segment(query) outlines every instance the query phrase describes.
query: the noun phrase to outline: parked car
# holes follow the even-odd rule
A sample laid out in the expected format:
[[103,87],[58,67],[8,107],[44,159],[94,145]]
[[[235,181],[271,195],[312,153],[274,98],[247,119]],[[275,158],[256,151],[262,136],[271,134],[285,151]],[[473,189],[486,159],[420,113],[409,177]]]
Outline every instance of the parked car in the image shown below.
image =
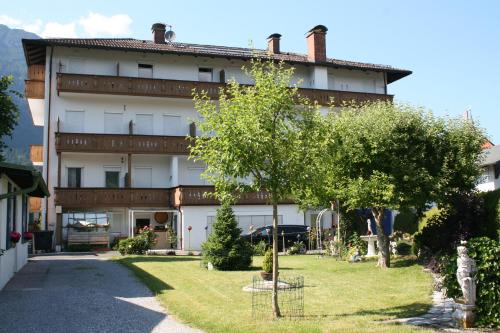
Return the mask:
[[[302,241],[306,247],[309,239],[308,227],[304,225],[278,225],[278,251],[283,251],[283,238],[284,240],[286,250],[291,246],[298,241]],[[260,241],[264,241],[270,248],[272,245],[272,238],[273,226],[269,225],[269,226],[260,227],[252,232],[241,236],[246,240],[252,243],[252,245],[259,243]]]

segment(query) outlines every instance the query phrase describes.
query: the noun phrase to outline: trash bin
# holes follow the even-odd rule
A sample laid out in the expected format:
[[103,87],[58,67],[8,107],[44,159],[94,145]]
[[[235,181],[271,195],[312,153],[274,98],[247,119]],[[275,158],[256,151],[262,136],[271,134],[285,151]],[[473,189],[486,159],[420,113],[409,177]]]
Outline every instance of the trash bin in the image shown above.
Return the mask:
[[52,251],[52,249],[53,231],[38,231],[34,232],[34,251],[37,251],[42,250],[46,252],[48,252]]

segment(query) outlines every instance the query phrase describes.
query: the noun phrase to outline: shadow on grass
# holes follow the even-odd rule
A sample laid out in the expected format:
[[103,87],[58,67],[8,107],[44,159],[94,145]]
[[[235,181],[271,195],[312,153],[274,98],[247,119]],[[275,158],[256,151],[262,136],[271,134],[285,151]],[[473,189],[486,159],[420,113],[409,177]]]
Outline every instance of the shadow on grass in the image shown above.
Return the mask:
[[202,257],[182,256],[166,256],[152,255],[147,256],[127,256],[119,257],[115,260],[129,263],[140,262],[160,262],[164,263],[173,262],[196,261],[200,261]]
[[391,267],[393,268],[397,268],[408,267],[418,264],[417,259],[414,257],[405,257],[407,258],[403,258],[395,260],[391,263]]
[[155,295],[167,290],[173,290],[174,288],[169,285],[162,280],[158,278],[146,271],[134,265],[134,263],[147,261],[152,262],[152,260],[136,260],[142,257],[124,257],[126,258],[116,259],[116,263],[117,262],[123,265],[132,271],[136,277],[150,289]]
[[306,314],[300,318],[307,320],[330,319],[343,319],[351,317],[359,316],[376,315],[380,315],[392,317],[399,319],[400,318],[406,318],[413,317],[424,314],[429,310],[430,306],[429,304],[419,303],[410,304],[394,307],[379,309],[362,310],[351,313],[329,314]]

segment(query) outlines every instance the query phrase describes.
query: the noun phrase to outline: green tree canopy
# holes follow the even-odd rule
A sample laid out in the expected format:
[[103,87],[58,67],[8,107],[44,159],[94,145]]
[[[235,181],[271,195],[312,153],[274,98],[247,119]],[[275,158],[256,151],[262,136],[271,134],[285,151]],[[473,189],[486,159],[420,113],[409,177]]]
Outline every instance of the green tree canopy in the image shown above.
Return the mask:
[[17,107],[13,100],[13,96],[21,96],[19,93],[8,88],[13,84],[13,76],[2,76],[0,79],[0,161],[3,160],[3,156],[2,152],[6,146],[3,140],[4,136],[11,136],[19,118],[19,112]]
[[383,267],[389,266],[389,250],[388,239],[382,231],[382,223],[384,216],[384,208],[397,209],[421,207],[430,202],[444,202],[450,196],[456,193],[469,191],[474,188],[480,172],[481,146],[485,137],[484,132],[470,122],[457,119],[439,118],[420,108],[386,102],[378,102],[359,105],[347,105],[341,109],[330,113],[325,119],[321,127],[323,134],[323,143],[314,153],[314,163],[309,163],[312,180],[307,187],[297,190],[303,205],[328,205],[334,198],[340,200],[349,208],[371,208],[377,223],[380,251],[379,265]]
[[269,204],[273,206],[273,257],[273,311],[275,316],[280,316],[277,299],[278,249],[277,243],[278,203],[291,195],[294,188],[303,180],[307,166],[304,161],[311,136],[307,132],[313,128],[314,121],[318,116],[315,106],[310,105],[307,100],[299,98],[296,87],[290,87],[294,68],[286,68],[283,63],[275,63],[254,59],[251,64],[251,68],[246,71],[253,81],[254,85],[241,85],[234,81],[230,82],[227,88],[220,91],[219,102],[211,101],[206,94],[195,94],[195,107],[203,119],[198,125],[202,136],[196,139],[191,148],[191,158],[203,161],[208,166],[202,176],[215,185],[215,195],[223,201],[237,198],[237,194],[248,191],[267,191]]

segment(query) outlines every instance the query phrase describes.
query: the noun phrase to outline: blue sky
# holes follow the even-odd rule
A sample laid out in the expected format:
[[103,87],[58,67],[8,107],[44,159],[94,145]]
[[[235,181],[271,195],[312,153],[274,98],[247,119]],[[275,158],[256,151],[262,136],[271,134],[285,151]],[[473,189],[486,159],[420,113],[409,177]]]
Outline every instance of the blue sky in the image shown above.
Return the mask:
[[177,35],[177,41],[186,42],[247,47],[251,40],[257,48],[265,48],[267,35],[277,32],[282,34],[282,50],[306,53],[305,33],[312,27],[321,23],[328,27],[327,50],[328,57],[385,64],[412,70],[412,75],[390,85],[389,92],[396,95],[396,99],[432,109],[438,115],[460,116],[469,107],[472,111],[472,115],[487,131],[494,143],[500,143],[500,1],[427,1],[351,1],[245,1],[125,1],[102,0],[70,1],[22,1],[0,0],[0,23],[27,29],[43,35],[70,35],[80,37],[131,37],[143,39],[151,39],[150,25],[157,21],[171,24]]

